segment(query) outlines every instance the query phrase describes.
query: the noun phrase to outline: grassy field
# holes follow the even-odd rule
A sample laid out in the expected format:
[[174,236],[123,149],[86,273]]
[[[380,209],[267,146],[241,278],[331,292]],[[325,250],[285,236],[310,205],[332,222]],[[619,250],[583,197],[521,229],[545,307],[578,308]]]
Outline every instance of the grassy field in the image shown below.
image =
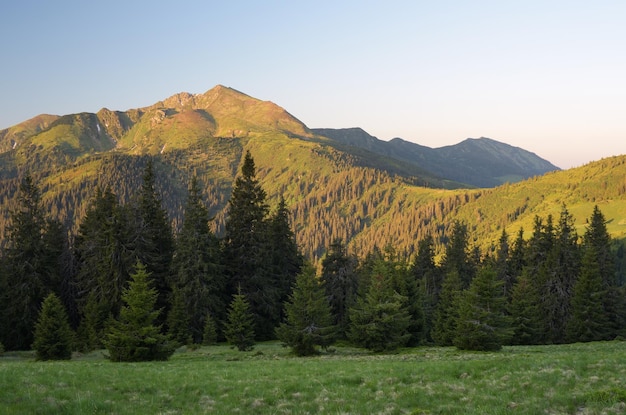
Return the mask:
[[556,346],[508,347],[497,353],[460,352],[452,348],[414,348],[391,355],[373,355],[358,349],[339,347],[331,353],[311,358],[295,358],[277,343],[262,343],[250,352],[237,352],[224,345],[204,347],[194,351],[180,350],[169,361],[129,364],[108,362],[99,351],[63,362],[35,362],[31,353],[5,353],[0,359],[0,413],[6,414],[366,414],[626,414],[626,342],[608,342]]

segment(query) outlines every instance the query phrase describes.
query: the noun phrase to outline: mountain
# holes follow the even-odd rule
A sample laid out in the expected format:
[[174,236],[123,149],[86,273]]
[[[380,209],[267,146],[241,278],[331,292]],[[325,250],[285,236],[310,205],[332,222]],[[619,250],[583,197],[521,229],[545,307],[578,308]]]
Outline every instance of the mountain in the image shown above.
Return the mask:
[[[469,224],[475,244],[487,249],[503,229],[529,229],[534,215],[555,212],[566,202],[582,226],[597,202],[609,221],[612,234],[621,238],[625,237],[626,157],[607,159],[576,169],[554,172],[519,182],[488,189],[477,189],[433,171],[436,166],[468,163],[480,175],[480,157],[511,161],[530,171],[536,160],[521,150],[488,139],[468,140],[450,148],[432,149],[396,139],[389,143],[378,140],[361,130],[352,130],[341,139],[308,128],[285,110],[272,102],[259,100],[228,87],[218,86],[202,94],[180,93],[150,106],[126,111],[101,110],[97,113],[83,113],[60,116],[42,115],[0,132],[0,242],[5,239],[9,212],[17,206],[16,196],[21,176],[28,170],[40,186],[46,210],[75,232],[97,187],[110,186],[123,204],[131,201],[137,192],[148,157],[154,161],[157,186],[175,229],[180,227],[187,190],[192,175],[197,176],[217,233],[222,232],[231,190],[246,151],[250,151],[257,167],[257,177],[267,193],[269,206],[274,207],[282,195],[292,213],[292,224],[298,243],[306,255],[313,259],[319,258],[332,241],[339,238],[350,243],[350,249],[361,255],[391,242],[400,254],[413,255],[417,242],[427,234],[433,235],[440,253],[453,220],[463,220]],[[488,171],[490,175],[503,174],[493,167]],[[455,158],[448,162],[442,154]]]
[[559,170],[555,165],[526,150],[487,138],[473,139],[469,138],[458,144],[437,148],[432,148],[406,141],[400,138],[395,138],[387,142],[372,136],[360,128],[350,128],[346,129],[311,129],[314,133],[330,138],[345,145],[366,149],[375,153],[387,156],[414,164],[438,176],[478,187],[493,187],[508,182],[515,182],[552,171]]

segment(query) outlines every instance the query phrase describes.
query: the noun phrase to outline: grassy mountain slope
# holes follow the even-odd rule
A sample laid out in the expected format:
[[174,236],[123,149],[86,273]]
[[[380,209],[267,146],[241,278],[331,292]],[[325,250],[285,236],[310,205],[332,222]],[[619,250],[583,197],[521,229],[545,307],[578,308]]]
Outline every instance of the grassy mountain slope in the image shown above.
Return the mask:
[[[365,148],[318,135],[277,105],[253,98],[229,88],[218,86],[201,95],[178,94],[152,106],[123,112],[103,109],[96,114],[82,113],[60,117],[42,116],[0,132],[1,142],[8,149],[0,154],[0,239],[4,238],[9,211],[14,208],[20,173],[30,171],[41,187],[46,208],[75,231],[97,186],[110,186],[125,204],[136,194],[148,155],[155,160],[157,184],[174,225],[180,226],[187,189],[191,175],[198,177],[217,232],[223,231],[228,199],[245,152],[250,149],[257,167],[257,175],[268,195],[270,206],[275,206],[281,194],[293,212],[293,225],[299,245],[309,257],[319,258],[330,243],[338,237],[350,242],[351,249],[360,254],[390,243],[400,252],[411,255],[420,239],[428,233],[434,235],[441,251],[451,224],[457,219],[467,222],[477,245],[487,249],[498,238],[503,226],[512,235],[520,226],[530,232],[534,215],[559,214],[562,202],[567,204],[582,230],[596,202],[609,220],[609,230],[617,237],[626,237],[626,156],[602,160],[576,169],[551,173],[528,180],[491,189],[462,189],[458,183],[440,178],[412,163],[389,154],[381,154],[379,140],[370,140],[370,147]],[[466,142],[471,154],[474,145],[483,146],[481,151],[500,151],[501,143],[483,140]]]

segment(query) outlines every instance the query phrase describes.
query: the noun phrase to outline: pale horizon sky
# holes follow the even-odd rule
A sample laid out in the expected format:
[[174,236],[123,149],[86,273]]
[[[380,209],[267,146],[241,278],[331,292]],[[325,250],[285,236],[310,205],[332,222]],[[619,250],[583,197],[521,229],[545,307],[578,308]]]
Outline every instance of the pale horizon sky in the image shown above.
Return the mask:
[[96,112],[103,107],[121,111],[150,105],[179,92],[202,93],[219,84],[280,105],[311,128],[360,128],[385,141],[397,137],[433,148],[454,144],[468,138],[487,137],[529,150],[562,168],[570,168],[613,155],[626,154],[626,1],[419,1],[271,1],[113,1],[105,2],[21,0],[0,6],[0,130],[44,113],[61,115],[80,112]]

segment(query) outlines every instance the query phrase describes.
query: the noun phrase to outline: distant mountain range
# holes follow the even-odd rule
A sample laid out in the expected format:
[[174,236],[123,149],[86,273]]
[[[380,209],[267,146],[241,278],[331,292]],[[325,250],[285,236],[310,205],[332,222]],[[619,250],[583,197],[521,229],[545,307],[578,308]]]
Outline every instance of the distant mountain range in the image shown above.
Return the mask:
[[331,138],[343,144],[362,148],[373,152],[417,165],[437,176],[458,182],[480,187],[492,187],[508,182],[515,182],[551,171],[560,170],[555,165],[526,150],[483,137],[476,139],[469,138],[455,145],[438,148],[432,148],[406,141],[400,138],[395,138],[388,142],[376,138],[359,128],[350,128],[346,129],[312,129],[314,133]]
[[[157,183],[174,226],[180,226],[187,189],[191,175],[198,176],[218,234],[223,228],[228,199],[244,153],[249,150],[255,159],[257,174],[273,207],[282,195],[293,213],[293,226],[299,243],[307,255],[317,259],[332,240],[340,237],[360,253],[392,241],[400,252],[411,254],[417,241],[427,233],[435,235],[442,244],[450,224],[457,219],[471,223],[477,245],[488,246],[503,227],[513,229],[532,224],[532,215],[557,212],[562,202],[573,204],[575,213],[582,220],[591,213],[590,204],[602,201],[610,211],[606,218],[612,220],[611,230],[616,236],[626,232],[626,208],[622,208],[626,190],[624,157],[564,171],[528,151],[486,138],[468,139],[456,145],[432,149],[397,138],[388,142],[377,139],[359,128],[341,129],[310,129],[284,109],[272,102],[259,100],[228,87],[217,86],[203,94],[180,93],[147,107],[122,111],[103,109],[94,114],[42,115],[0,131],[0,242],[4,238],[9,211],[16,206],[16,194],[20,177],[27,171],[39,182],[47,209],[75,231],[97,186],[110,186],[123,203],[131,200],[139,185],[147,157],[153,157],[157,171]],[[611,165],[611,172],[597,166]]]

